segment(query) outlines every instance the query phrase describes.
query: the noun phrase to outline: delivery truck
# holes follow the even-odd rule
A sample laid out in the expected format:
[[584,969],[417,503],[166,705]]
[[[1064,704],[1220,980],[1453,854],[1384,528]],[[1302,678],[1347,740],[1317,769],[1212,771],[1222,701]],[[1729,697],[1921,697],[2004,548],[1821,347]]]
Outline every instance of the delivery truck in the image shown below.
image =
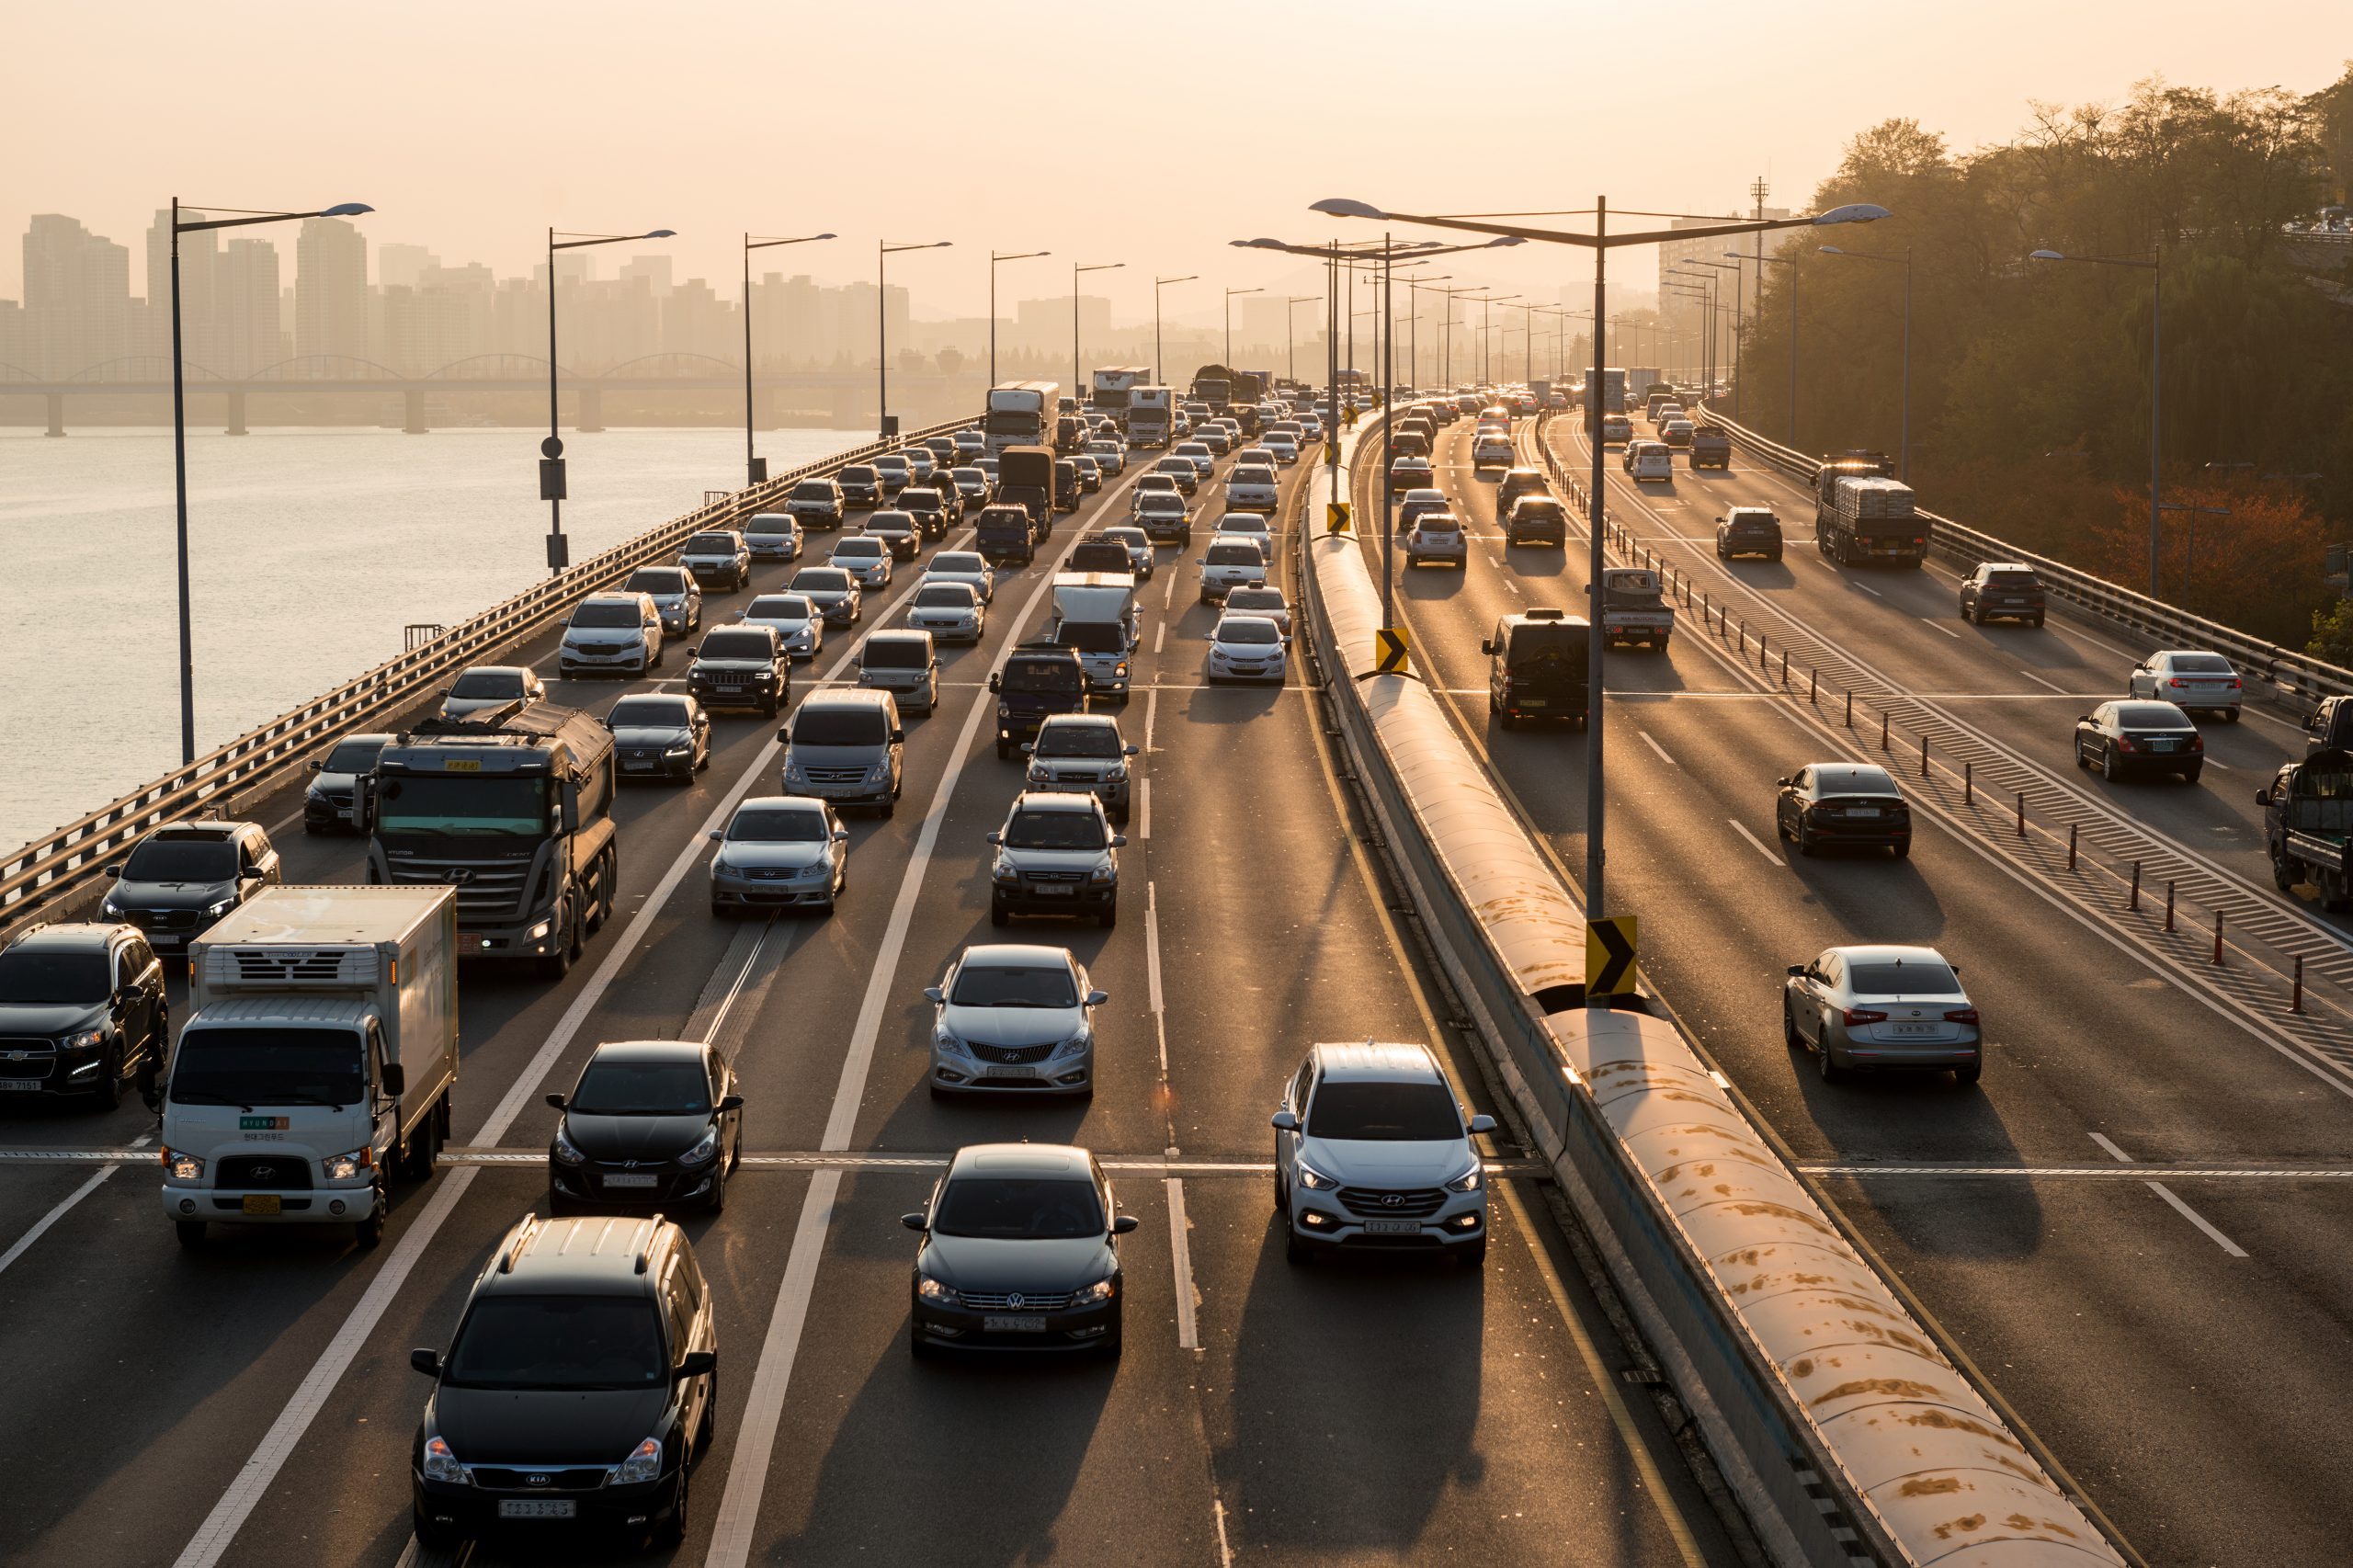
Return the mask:
[[1086,691],[1091,697],[1125,703],[1130,696],[1131,660],[1141,636],[1135,603],[1134,579],[1130,573],[1060,572],[1051,579],[1052,614],[1044,640],[1076,652],[1086,676]]

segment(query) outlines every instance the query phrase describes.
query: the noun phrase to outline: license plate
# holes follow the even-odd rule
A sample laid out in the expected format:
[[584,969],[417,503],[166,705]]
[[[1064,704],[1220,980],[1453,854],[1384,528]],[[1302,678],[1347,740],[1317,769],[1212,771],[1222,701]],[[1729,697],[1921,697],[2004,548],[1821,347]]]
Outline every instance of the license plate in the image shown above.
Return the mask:
[[1875,819],[1882,815],[1880,808],[1850,808],[1847,813],[1850,818]]
[[1409,1234],[1417,1233],[1421,1228],[1418,1221],[1407,1220],[1388,1220],[1376,1219],[1366,1221],[1364,1226],[1366,1233],[1375,1234]]
[[1047,1323],[1040,1317],[1015,1315],[985,1315],[983,1319],[983,1331],[990,1333],[1042,1334],[1047,1330]]
[[43,1081],[39,1079],[0,1079],[0,1092],[34,1092],[40,1089]]
[[458,943],[462,949],[472,949],[480,947],[482,938],[479,933],[467,933],[462,931],[458,933]]
[[657,1185],[658,1177],[654,1174],[632,1173],[606,1174],[602,1178],[602,1184],[608,1187],[633,1187],[649,1188]]
[[994,1078],[1026,1079],[1035,1075],[1029,1067],[1022,1065],[989,1065],[983,1069],[983,1076]]
[[276,1215],[281,1212],[282,1201],[279,1196],[272,1194],[250,1194],[244,1197],[241,1205],[242,1212],[248,1215]]
[[1066,885],[1040,885],[1032,890],[1038,896],[1052,897],[1070,896],[1074,892],[1074,889]]
[[1933,1023],[1914,1022],[1910,1023],[1896,1023],[1889,1026],[1891,1034],[1903,1037],[1919,1037],[1931,1036],[1938,1032],[1938,1026]]
[[2176,743],[2169,740],[2157,740],[2149,743],[2151,750],[2157,752],[2169,752],[2175,749]]
[[1549,706],[1549,699],[1522,699],[1518,705],[1526,710],[1542,709]]
[[540,1518],[569,1519],[576,1517],[576,1502],[571,1499],[521,1499],[508,1498],[499,1500],[498,1516],[502,1518]]
[[623,764],[623,771],[650,771],[653,767],[652,761],[633,760],[625,760]]

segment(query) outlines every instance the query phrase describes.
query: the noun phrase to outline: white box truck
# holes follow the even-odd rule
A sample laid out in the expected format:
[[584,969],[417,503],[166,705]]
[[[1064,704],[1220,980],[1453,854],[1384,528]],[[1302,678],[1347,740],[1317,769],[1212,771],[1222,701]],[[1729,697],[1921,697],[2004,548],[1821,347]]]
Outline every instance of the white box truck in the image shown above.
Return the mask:
[[456,890],[447,887],[278,885],[267,889],[191,943],[189,1011],[156,1093],[162,1116],[163,1207],[185,1245],[200,1245],[211,1221],[349,1225],[362,1248],[382,1239],[389,1179],[429,1177],[449,1131],[451,1090],[458,1070]]
[[1165,449],[1170,443],[1175,395],[1171,388],[1159,385],[1135,387],[1131,390],[1126,425],[1130,444],[1138,449]]
[[1077,653],[1085,672],[1089,698],[1125,703],[1130,698],[1131,660],[1141,634],[1131,574],[1094,572],[1063,572],[1052,578],[1052,616],[1043,640],[1070,648]]

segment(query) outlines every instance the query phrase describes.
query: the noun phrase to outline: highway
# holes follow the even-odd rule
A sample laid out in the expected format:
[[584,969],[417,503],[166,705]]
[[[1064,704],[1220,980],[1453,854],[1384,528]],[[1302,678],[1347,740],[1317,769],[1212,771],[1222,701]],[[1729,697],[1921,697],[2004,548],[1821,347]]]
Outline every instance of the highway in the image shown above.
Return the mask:
[[[2055,613],[2043,630],[1959,620],[1951,571],[1843,570],[1814,551],[1811,494],[1736,457],[1730,474],[1675,470],[1671,483],[1634,484],[1607,453],[1608,504],[1622,526],[1693,585],[1668,653],[1612,653],[1608,722],[1608,909],[1640,915],[1648,981],[1860,1235],[2148,1562],[2165,1563],[2340,1562],[2353,1471],[2314,1457],[2342,1443],[2353,1381],[2339,1349],[2353,1301],[2353,1209],[2345,921],[2272,888],[2254,791],[2302,746],[2298,730],[2252,704],[2239,725],[2204,724],[2210,763],[2201,784],[2104,782],[2070,766],[2073,718],[2122,689],[2142,650]],[[1586,613],[1583,514],[1565,550],[1504,547],[1493,504],[1495,474],[1473,476],[1468,418],[1440,429],[1433,466],[1472,533],[1468,569],[1405,571],[1396,590],[1422,676],[1447,693],[1461,731],[1569,876],[1584,871],[1585,736],[1571,730],[1502,731],[1488,716],[1482,640],[1503,614],[1539,604]],[[1987,1070],[1975,1089],[1943,1078],[1825,1084],[1783,1040],[1778,996],[1785,966],[1856,939],[1932,943],[1955,962],[1986,1022]],[[1886,761],[1915,801],[1915,841],[1908,862],[1878,852],[1800,858],[1774,833],[1774,781],[1806,763],[1850,756]],[[1780,562],[1716,561],[1712,520],[1733,503],[1775,506],[1790,546]],[[2162,881],[2174,875],[2231,913],[2224,966],[2215,968],[2206,906],[2164,931]],[[1572,417],[1517,427],[1522,463],[1536,463],[1541,439],[1579,476],[1591,465]],[[1354,498],[1367,555],[1380,568],[1378,462],[1358,464]],[[2284,975],[2299,952],[2311,960],[2305,1014],[2289,1015]],[[2126,911],[2126,864],[2145,855],[2151,875],[2141,911]],[[1733,615],[1733,635],[1702,630],[1701,594]],[[1920,781],[1918,736],[1937,735],[1931,780]],[[2029,832],[2018,837],[2013,788],[2029,790]],[[1879,711],[1893,715],[1893,751],[1879,753]],[[2081,828],[2083,860],[2067,869],[2068,825]],[[1843,728],[1844,690],[1870,716]]]
[[[1429,982],[1392,926],[1299,671],[1282,689],[1206,688],[1198,672],[1213,610],[1193,596],[1202,529],[1144,585],[1142,652],[1122,728],[1145,749],[1115,931],[1029,925],[1019,936],[1071,946],[1108,994],[1093,1102],[975,1106],[926,1096],[928,985],[964,943],[989,940],[985,846],[1020,778],[991,752],[985,676],[1001,650],[1041,623],[1049,559],[1001,584],[984,646],[949,652],[940,710],[909,724],[906,797],[893,820],[854,817],[849,892],[832,919],[713,920],[703,894],[704,835],[739,797],[778,788],[772,723],[722,713],[707,773],[622,795],[620,911],[563,982],[466,969],[455,1134],[439,1175],[399,1188],[385,1245],[361,1253],[336,1233],[219,1227],[203,1251],[183,1252],[158,1210],[149,1113],[11,1107],[0,1113],[0,1337],[21,1445],[0,1492],[11,1564],[402,1564],[436,1560],[409,1539],[409,1444],[429,1385],[407,1366],[411,1346],[445,1346],[471,1282],[516,1216],[545,1204],[549,1108],[598,1040],[678,1037],[717,1041],[745,1082],[746,1159],[723,1215],[678,1215],[717,1293],[720,1438],[696,1471],[684,1563],[1062,1563],[1737,1562],[1734,1548],[1653,1403],[1620,1375],[1631,1364],[1530,1177],[1501,1181],[1486,1268],[1288,1264],[1269,1202],[1267,1113],[1310,1041],[1372,1037],[1431,1041],[1475,1109],[1501,1112],[1484,1080],[1435,1021]],[[1745,725],[1763,757],[1789,740],[1761,702],[1644,709],[1675,768],[1625,749],[1622,888],[1652,915],[1656,976],[1806,1157],[2092,1158],[2078,1127],[2107,1127],[2140,1159],[2202,1153],[2322,1153],[2341,1103],[2310,1078],[2211,1028],[2185,1040],[2178,996],[2133,989],[2127,964],[2035,917],[2052,985],[2080,958],[2117,978],[2116,1009],[2063,1040],[2005,1040],[1984,1094],[1819,1095],[1790,1077],[1753,1000],[1794,929],[1832,935],[1904,886],[1906,911],[1974,889],[1961,960],[2018,937],[1994,879],[1934,845],[1911,868],[1823,866],[1815,893],[1701,823],[1744,810],[1710,735]],[[1904,1181],[1847,1188],[1915,1281],[1949,1310],[1958,1329],[2042,1370],[2013,1391],[2102,1484],[2098,1448],[2048,1407],[2085,1384],[2050,1361],[2069,1307],[2115,1320],[2100,1365],[2183,1416],[2182,1441],[2234,1457],[2246,1513],[2319,1523],[2347,1499],[2296,1477],[2285,1449],[2329,1436],[2333,1382],[2293,1341],[2329,1342],[2330,1280],[2279,1278],[2326,1199],[2274,1210],[2280,1187],[2182,1188],[2256,1261],[2228,1259],[2136,1186]],[[898,1225],[958,1145],[1019,1137],[1091,1145],[1142,1227],[1125,1241],[1128,1351],[1119,1364],[915,1365],[905,1346],[911,1237]],[[1408,590],[1438,661],[1470,685],[1463,641],[1507,581],[1483,553],[1466,583],[1418,577]],[[292,792],[265,809],[293,882],[360,881],[359,844],[300,835]],[[1566,741],[1514,737],[1499,766],[1556,835],[1576,804],[1544,780]],[[552,633],[525,649],[559,702],[600,711],[627,687],[556,679]],[[2229,1313],[2267,1327],[2225,1375],[2196,1331]],[[1137,463],[1053,534],[1057,554],[1093,520],[1124,520]],[[2139,1466],[2114,1494],[2192,1526],[2164,1472]],[[2123,1278],[2152,1267],[2202,1283],[2145,1316]],[[1729,873],[1742,919],[1659,896]],[[2166,1089],[2091,1111],[2131,1082],[2109,1017]],[[2006,1019],[2029,1006],[1989,956],[1972,972]],[[837,633],[794,689],[843,679],[855,642]],[[763,563],[748,590],[705,600],[713,625],[790,571]],[[1672,664],[1699,690],[1734,686],[1687,644]],[[2196,1137],[2215,1104],[2245,1105],[2244,1136]],[[892,625],[915,575],[904,566],[865,622]],[[477,1564],[535,1559],[512,1540],[472,1553]],[[2226,1528],[2208,1488],[2196,1533]],[[1984,1265],[1968,1294],[1937,1273]],[[1935,1222],[1970,1213],[1960,1251]],[[1287,506],[1317,451],[1284,472]],[[2049,1268],[2054,1230],[2077,1261]]]

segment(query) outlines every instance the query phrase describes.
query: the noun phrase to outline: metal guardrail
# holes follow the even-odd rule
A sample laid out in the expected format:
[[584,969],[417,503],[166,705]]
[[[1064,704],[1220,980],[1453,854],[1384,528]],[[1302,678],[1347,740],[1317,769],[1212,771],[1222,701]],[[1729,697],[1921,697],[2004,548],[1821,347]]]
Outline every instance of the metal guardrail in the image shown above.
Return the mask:
[[[2312,706],[2326,696],[2353,693],[2353,671],[2267,642],[2044,556],[2038,555],[1924,509],[1917,514],[1930,523],[1929,549],[1939,557],[1967,571],[1984,562],[2017,562],[2031,566],[2052,595],[2081,608],[2119,627],[2154,640],[2159,646],[2209,650],[2229,656],[2244,675],[2255,674],[2289,700]],[[1772,469],[1813,485],[1821,460],[1774,441],[1711,409],[1706,417],[1730,433],[1734,445]]]
[[966,418],[904,433],[894,440],[869,442],[801,466],[663,523],[538,584],[468,620],[411,646],[396,657],[0,858],[0,928],[90,889],[111,854],[161,824],[229,808],[232,799],[284,783],[320,745],[344,733],[370,728],[427,694],[444,677],[547,627],[583,596],[611,585],[635,567],[665,558],[695,531],[736,521],[778,502],[795,483],[972,424]]

